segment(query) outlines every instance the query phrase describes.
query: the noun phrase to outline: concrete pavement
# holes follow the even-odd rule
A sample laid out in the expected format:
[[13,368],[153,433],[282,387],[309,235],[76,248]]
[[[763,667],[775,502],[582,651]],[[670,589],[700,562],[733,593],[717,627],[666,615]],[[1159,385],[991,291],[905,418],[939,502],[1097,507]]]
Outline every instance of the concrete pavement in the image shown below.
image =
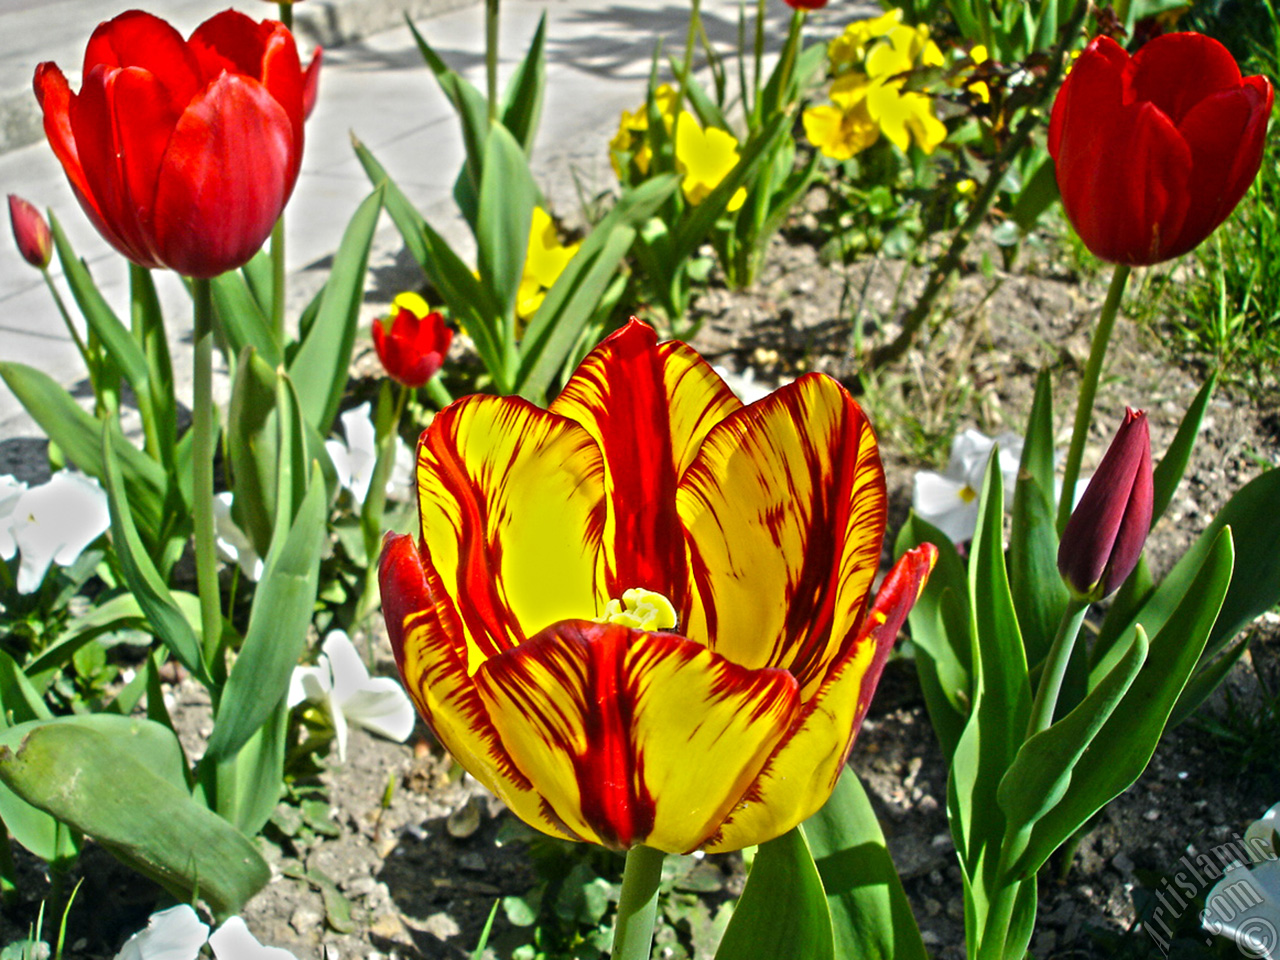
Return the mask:
[[[286,214],[291,302],[301,304],[321,284],[345,223],[371,187],[351,149],[349,135],[356,134],[373,152],[433,225],[469,255],[467,230],[456,217],[450,192],[463,155],[455,116],[420,57],[400,11],[415,4],[429,15],[414,22],[447,61],[481,86],[483,70],[482,9],[463,0],[307,0],[297,6],[299,41],[308,52],[316,36],[345,42],[326,48],[317,106],[309,122],[301,177]],[[573,219],[578,201],[575,177],[591,195],[614,184],[606,153],[621,110],[641,103],[655,41],[662,37],[666,49],[679,52],[687,26],[688,0],[503,0],[501,45],[504,74],[525,49],[541,13],[549,16],[547,90],[542,124],[535,149],[535,172],[557,210]],[[54,59],[68,72],[74,90],[84,45],[96,23],[131,6],[105,7],[97,0],[47,0],[36,10],[0,10],[0,130],[22,126],[2,96],[21,77],[30,97],[30,78],[38,60]],[[0,239],[0,359],[25,361],[70,386],[83,376],[80,361],[38,273],[23,262],[10,241]],[[125,262],[96,235],[73,197],[58,163],[42,140],[0,154],[0,192],[19,194],[43,209],[52,208],[118,313],[128,314]],[[398,290],[419,284],[421,277],[385,216],[376,239],[367,291],[368,321]],[[189,354],[183,354],[190,325],[188,299],[174,276],[158,273],[182,396],[189,388]],[[16,438],[40,435],[11,394],[0,383],[0,473],[9,471],[5,447]],[[194,0],[150,0],[142,6],[173,22],[184,34],[222,6]],[[709,37],[723,49],[736,43],[738,0],[705,0],[704,9]],[[866,13],[867,4],[846,1],[813,22],[818,31]],[[254,0],[235,0],[234,6],[256,17],[272,16],[274,6]],[[772,35],[782,38],[790,8],[774,3]]]

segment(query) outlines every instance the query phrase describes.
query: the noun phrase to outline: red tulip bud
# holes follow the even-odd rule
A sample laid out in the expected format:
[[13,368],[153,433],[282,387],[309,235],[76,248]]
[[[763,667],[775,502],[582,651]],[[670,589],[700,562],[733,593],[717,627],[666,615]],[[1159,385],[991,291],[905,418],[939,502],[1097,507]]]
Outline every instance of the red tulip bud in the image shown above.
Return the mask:
[[372,331],[373,341],[380,360],[390,376],[407,387],[415,388],[426,384],[442,366],[452,340],[453,333],[445,324],[440,313],[430,311],[426,301],[416,294],[408,293],[396,296],[389,318],[375,320]]
[[1153,505],[1153,480],[1148,423],[1144,412],[1127,410],[1123,422],[1064,530],[1058,556],[1058,568],[1069,588],[1081,599],[1096,601],[1108,596],[1124,582],[1138,562],[1151,524]]
[[10,193],[8,197],[12,229],[20,252],[24,259],[33,266],[41,270],[47,269],[51,259],[52,249],[50,230],[46,220],[36,207],[27,201]]
[[820,9],[826,6],[828,0],[784,0],[788,5],[797,10],[813,10]]

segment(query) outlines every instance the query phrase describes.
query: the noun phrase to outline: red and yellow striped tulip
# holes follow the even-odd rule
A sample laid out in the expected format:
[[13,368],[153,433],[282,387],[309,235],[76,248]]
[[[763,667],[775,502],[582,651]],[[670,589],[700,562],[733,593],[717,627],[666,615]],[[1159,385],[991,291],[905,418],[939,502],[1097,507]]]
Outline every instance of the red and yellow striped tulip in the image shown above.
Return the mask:
[[885,480],[872,429],[858,404],[833,379],[812,373],[745,408],[695,351],[634,320],[591,352],[547,411],[514,397],[470,396],[445,408],[422,435],[418,452],[420,537],[387,535],[380,571],[384,613],[402,677],[421,713],[451,754],[526,822],[551,835],[625,849],[641,844],[668,852],[733,850],[781,835],[821,807],[835,786],[894,639],[936,559],[931,544],[908,553],[887,577],[873,604],[868,602],[886,523]]

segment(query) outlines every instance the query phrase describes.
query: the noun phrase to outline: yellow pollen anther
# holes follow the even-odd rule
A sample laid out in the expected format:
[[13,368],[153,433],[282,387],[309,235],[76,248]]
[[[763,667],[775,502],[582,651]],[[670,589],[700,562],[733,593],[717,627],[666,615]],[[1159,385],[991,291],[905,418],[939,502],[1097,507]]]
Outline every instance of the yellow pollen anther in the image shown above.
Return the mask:
[[978,494],[974,489],[966,484],[958,491],[957,495],[960,500],[966,504],[971,503],[977,499]]
[[639,588],[625,590],[622,600],[613,599],[608,602],[603,616],[593,619],[597,623],[617,624],[633,629],[649,632],[672,629],[677,625],[677,617],[674,607],[666,597],[658,593]]

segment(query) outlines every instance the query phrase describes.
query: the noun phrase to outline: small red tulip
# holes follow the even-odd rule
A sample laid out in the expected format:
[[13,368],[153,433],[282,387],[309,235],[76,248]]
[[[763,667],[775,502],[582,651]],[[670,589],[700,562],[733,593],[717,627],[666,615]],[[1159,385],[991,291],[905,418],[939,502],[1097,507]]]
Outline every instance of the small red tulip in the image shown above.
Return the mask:
[[1144,412],[1127,410],[1124,420],[1069,520],[1062,537],[1058,557],[1059,571],[1070,589],[1081,599],[1096,601],[1109,595],[1122,584],[1138,563],[1151,524],[1153,508],[1153,477],[1148,423]]
[[1214,39],[1193,33],[1176,33],[1154,38],[1132,57],[1107,36],[1094,39],[1080,56],[1056,97],[1047,139],[1066,213],[1085,245],[1102,260],[1133,265],[1149,265],[1178,256],[1196,247],[1229,215],[1252,182],[1260,166],[1273,95],[1271,83],[1262,76],[1242,77],[1231,54]]
[[20,253],[27,262],[42,271],[47,268],[51,259],[52,249],[50,229],[46,220],[36,207],[27,201],[10,193],[8,197],[11,225]]
[[417,388],[427,383],[442,366],[452,340],[453,332],[446,326],[440,313],[431,311],[425,301],[416,294],[409,293],[396,296],[389,318],[374,320],[372,335],[376,351],[386,371],[393,379],[410,388]]
[[135,9],[97,26],[85,52],[81,92],[74,94],[60,68],[48,61],[37,66],[34,82],[48,138],[83,208],[102,235],[133,263],[146,267],[166,267],[191,277],[208,278],[243,265],[260,249],[279,217],[295,185],[301,163],[305,96],[315,77],[304,77],[293,36],[280,22],[254,20],[230,9],[204,22],[187,41],[166,21]]
[[783,0],[791,7],[798,10],[813,10],[820,9],[826,6],[828,0]]

